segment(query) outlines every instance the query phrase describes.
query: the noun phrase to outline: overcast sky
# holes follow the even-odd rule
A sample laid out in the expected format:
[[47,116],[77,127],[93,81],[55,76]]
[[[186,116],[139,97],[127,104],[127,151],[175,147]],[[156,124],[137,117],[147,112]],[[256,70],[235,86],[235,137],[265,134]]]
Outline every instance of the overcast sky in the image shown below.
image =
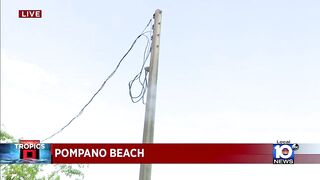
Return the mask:
[[[320,1],[312,0],[290,0],[195,1],[131,1],[127,0],[111,1],[92,1],[60,0],[32,1],[2,0],[1,5],[1,123],[6,131],[18,138],[31,139],[43,139],[55,132],[69,121],[89,99],[112,70],[135,38],[142,30],[157,8],[163,10],[155,132],[154,141],[158,143],[215,143],[219,142],[232,143],[272,143],[278,140],[290,140],[297,143],[304,142],[320,143],[320,22]],[[47,142],[56,143],[140,143],[142,139],[144,112],[144,104],[132,104],[128,94],[128,83],[140,69],[145,42],[141,39],[119,69],[83,115],[62,132]],[[306,174],[313,178],[320,165],[307,166],[241,165],[154,165],[153,170],[153,179],[190,179],[235,178],[251,173],[250,178],[269,179],[285,173],[288,178],[306,178]],[[88,179],[103,176],[107,179],[137,179],[139,172],[139,165],[90,165],[85,174]],[[19,9],[43,9],[43,19],[18,19]]]

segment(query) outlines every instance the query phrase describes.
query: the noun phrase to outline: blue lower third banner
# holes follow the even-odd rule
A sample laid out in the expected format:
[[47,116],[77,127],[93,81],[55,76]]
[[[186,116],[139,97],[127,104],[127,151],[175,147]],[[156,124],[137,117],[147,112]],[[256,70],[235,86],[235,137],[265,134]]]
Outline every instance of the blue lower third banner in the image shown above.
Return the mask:
[[8,143],[4,143],[0,145],[0,164],[51,164],[51,145],[49,144],[41,144],[38,142],[32,141],[31,143],[29,139],[28,142],[21,142],[21,140],[19,144]]

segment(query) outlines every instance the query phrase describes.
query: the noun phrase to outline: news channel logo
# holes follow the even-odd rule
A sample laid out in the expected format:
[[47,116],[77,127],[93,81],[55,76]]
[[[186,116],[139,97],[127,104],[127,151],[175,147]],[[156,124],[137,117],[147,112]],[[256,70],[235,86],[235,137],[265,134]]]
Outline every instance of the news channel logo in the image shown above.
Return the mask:
[[294,152],[298,150],[299,149],[299,145],[295,143],[296,144],[273,144],[273,164],[294,164]]
[[47,164],[51,163],[51,148],[50,144],[44,144],[39,142],[41,141],[37,140],[20,140],[19,143],[1,143],[0,146],[0,164]]

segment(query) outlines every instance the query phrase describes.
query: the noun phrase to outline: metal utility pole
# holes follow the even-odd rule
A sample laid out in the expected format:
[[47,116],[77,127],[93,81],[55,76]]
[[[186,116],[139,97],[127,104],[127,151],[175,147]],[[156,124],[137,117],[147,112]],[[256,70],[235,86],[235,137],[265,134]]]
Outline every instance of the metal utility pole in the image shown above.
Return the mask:
[[[158,65],[159,55],[160,41],[161,21],[162,15],[162,11],[158,9],[157,9],[154,14],[154,21],[152,41],[151,52],[151,57],[149,71],[149,82],[148,87],[146,107],[145,114],[145,118],[143,136],[143,143],[153,143],[154,129],[155,114],[156,98],[157,87]],[[151,180],[151,164],[141,164],[140,167],[140,173],[139,180]]]

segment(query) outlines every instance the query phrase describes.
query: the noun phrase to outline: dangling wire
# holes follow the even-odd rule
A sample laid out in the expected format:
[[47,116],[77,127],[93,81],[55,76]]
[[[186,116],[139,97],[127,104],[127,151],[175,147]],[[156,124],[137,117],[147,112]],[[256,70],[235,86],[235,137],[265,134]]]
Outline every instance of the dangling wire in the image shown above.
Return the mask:
[[[66,124],[60,129],[51,135],[46,138],[42,140],[42,142],[47,140],[53,137],[61,132],[67,127],[84,112],[87,107],[94,99],[98,93],[102,90],[109,79],[111,79],[116,72],[120,66],[122,62],[125,58],[130,52],[133,48],[139,38],[140,39],[141,37],[149,37],[146,35],[146,34],[151,32],[145,30],[151,25],[152,19],[150,19],[150,20],[145,27],[141,34],[139,34],[133,42],[130,47],[127,51],[122,57],[113,71],[108,76],[103,82],[97,91],[93,94],[89,100],[74,117]],[[149,38],[148,39],[148,44],[150,44],[149,39]]]
[[[147,29],[146,27],[144,31],[142,34],[147,39],[147,43],[145,49],[144,48],[143,62],[140,70],[131,81],[130,80],[128,84],[129,88],[129,95],[133,103],[137,103],[141,100],[144,105],[145,103],[144,98],[145,100],[145,94],[147,90],[148,82],[148,73],[149,71],[147,66],[146,68],[146,63],[151,53],[151,42],[152,30],[148,31],[146,31],[145,31]],[[135,83],[139,84],[140,88],[140,93],[136,95],[133,95],[133,92],[132,87],[133,87]],[[139,83],[137,83],[138,80]]]

